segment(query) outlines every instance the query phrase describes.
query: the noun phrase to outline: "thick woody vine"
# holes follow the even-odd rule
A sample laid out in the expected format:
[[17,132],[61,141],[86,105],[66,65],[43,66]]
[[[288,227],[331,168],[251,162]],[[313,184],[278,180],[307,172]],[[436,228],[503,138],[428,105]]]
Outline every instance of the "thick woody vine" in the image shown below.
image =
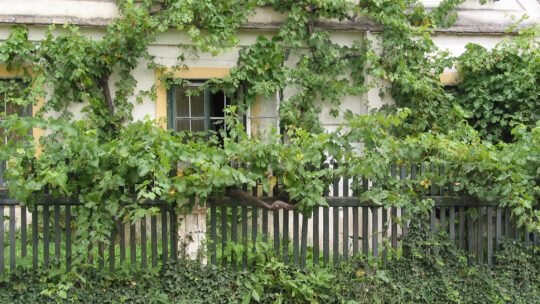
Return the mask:
[[[399,180],[387,175],[392,164],[410,165],[423,163],[444,166],[449,175],[439,181],[441,187],[453,183],[456,192],[489,200],[498,199],[501,205],[510,207],[520,223],[532,230],[540,227],[538,206],[539,126],[530,109],[520,105],[520,115],[505,118],[505,124],[514,127],[510,138],[489,143],[489,129],[482,129],[484,117],[471,118],[466,102],[444,88],[437,78],[444,68],[455,65],[462,71],[482,71],[484,61],[496,63],[503,53],[524,71],[538,79],[538,41],[538,28],[525,31],[493,53],[481,51],[483,61],[475,62],[472,53],[455,59],[438,50],[430,37],[436,28],[450,26],[455,19],[455,8],[461,0],[442,1],[438,7],[428,11],[417,1],[361,1],[357,4],[342,0],[264,1],[146,1],[117,1],[122,16],[110,23],[101,39],[91,38],[72,25],[60,31],[51,26],[42,42],[29,41],[25,27],[14,27],[8,40],[0,46],[0,61],[21,72],[24,81],[0,88],[5,91],[22,90],[16,94],[6,94],[8,101],[24,105],[34,104],[45,95],[44,87],[51,90],[38,118],[24,118],[8,115],[2,122],[2,129],[24,136],[33,125],[48,130],[48,136],[41,139],[41,154],[36,158],[33,141],[11,141],[0,148],[1,159],[9,161],[10,169],[5,172],[9,194],[32,207],[32,202],[43,194],[78,198],[86,208],[76,215],[77,232],[82,241],[76,249],[83,253],[91,242],[108,242],[107,235],[115,221],[132,220],[156,211],[141,205],[144,200],[160,199],[189,211],[196,200],[225,195],[240,197],[267,209],[296,209],[307,214],[313,207],[327,203],[322,195],[336,175],[358,176],[386,182],[386,187],[361,191],[361,199],[388,206],[408,207],[412,212],[428,208],[430,201],[418,201],[434,176],[433,172],[423,172],[414,180]],[[147,48],[159,34],[171,28],[188,34],[196,50],[217,55],[238,45],[237,32],[261,4],[287,15],[277,33],[259,36],[254,44],[240,49],[238,63],[224,79],[213,79],[206,83],[236,98],[236,108],[230,109],[226,129],[220,136],[195,137],[162,130],[153,121],[132,122],[133,102],[152,96],[153,92],[135,92],[136,80],[131,73],[139,64],[147,64],[150,69],[159,68]],[[250,139],[236,115],[247,109],[258,95],[273,95],[292,87],[294,93],[281,102],[279,115],[283,136],[270,129],[264,139]],[[358,18],[369,18],[380,24],[382,29],[375,40],[364,37],[349,45],[341,45],[331,40],[329,32],[317,26],[321,19],[334,19],[351,22]],[[340,109],[341,100],[348,95],[358,96],[375,87],[381,80],[389,82],[388,91],[398,104],[363,117]],[[318,118],[323,110],[321,104],[331,105],[330,114],[343,116],[347,121],[335,132],[324,132]],[[539,104],[533,84],[511,83],[521,87],[518,102]],[[456,90],[478,97],[480,93],[474,89],[475,75],[484,73],[467,73],[464,82]],[[271,204],[249,194],[259,183],[266,193],[278,192]],[[69,110],[74,103],[83,103],[83,119],[77,122]],[[527,54],[529,66],[511,54]],[[59,119],[45,118],[52,110],[60,114]],[[363,152],[359,155],[353,143],[363,143]],[[467,120],[480,130],[480,134],[467,124]],[[469,47],[470,52],[479,53],[479,48]],[[337,162],[338,167],[325,166],[330,162]],[[236,185],[247,184],[247,192]],[[177,66],[183,66],[182,55]]]

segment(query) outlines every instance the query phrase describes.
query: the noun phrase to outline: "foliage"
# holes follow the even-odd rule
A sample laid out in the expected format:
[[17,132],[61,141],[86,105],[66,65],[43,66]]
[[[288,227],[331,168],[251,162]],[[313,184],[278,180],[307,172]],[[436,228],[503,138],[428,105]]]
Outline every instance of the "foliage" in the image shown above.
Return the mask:
[[[332,295],[338,291],[332,283],[335,276],[330,269],[308,268],[301,268],[295,264],[285,264],[283,260],[277,258],[272,243],[263,240],[260,233],[252,248],[245,248],[241,242],[235,243],[229,242],[222,252],[218,250],[217,261],[226,260],[228,266],[235,270],[245,268],[240,261],[236,261],[233,257],[245,256],[247,264],[248,273],[241,283],[245,286],[247,291],[242,296],[242,303],[249,303],[255,301],[261,303],[300,303],[324,301],[332,301]],[[290,260],[294,259],[291,255]]]
[[[453,183],[457,191],[489,200],[499,199],[501,206],[508,206],[529,229],[538,229],[538,149],[539,127],[516,125],[513,131],[517,142],[497,145],[482,140],[470,127],[462,124],[463,107],[452,102],[452,96],[438,80],[439,73],[453,64],[445,52],[440,52],[430,38],[437,27],[450,26],[455,20],[455,8],[463,0],[445,0],[435,9],[427,10],[417,1],[361,1],[356,5],[346,0],[192,1],[144,1],[118,0],[120,17],[112,22],[101,37],[91,37],[75,26],[50,27],[42,41],[30,42],[26,27],[14,27],[10,36],[0,47],[0,61],[24,74],[25,85],[11,91],[22,90],[25,97],[10,93],[9,101],[25,105],[36,104],[50,90],[39,117],[22,119],[12,115],[1,122],[2,129],[25,137],[32,126],[47,130],[48,136],[41,138],[42,153],[37,158],[34,141],[11,141],[0,148],[0,159],[9,161],[10,170],[5,173],[11,195],[32,207],[33,200],[44,194],[76,197],[87,207],[76,215],[79,241],[75,251],[84,252],[89,242],[108,241],[106,237],[115,221],[133,220],[154,211],[141,205],[144,200],[160,199],[188,211],[198,199],[202,202],[208,197],[224,195],[228,188],[244,184],[250,189],[261,183],[266,194],[273,191],[281,193],[302,212],[309,212],[314,206],[326,204],[322,195],[336,175],[366,177],[379,182],[386,181],[386,188],[375,187],[362,194],[361,198],[385,205],[410,207],[411,211],[422,211],[432,202],[420,200],[436,172],[419,172],[417,180],[404,181],[387,176],[392,164],[442,166],[451,174],[437,181],[439,187]],[[176,134],[160,129],[153,121],[131,122],[133,102],[152,92],[135,92],[136,82],[131,72],[142,63],[150,68],[160,68],[147,49],[160,33],[172,28],[189,35],[194,52],[209,52],[214,55],[238,47],[238,28],[246,23],[256,7],[265,5],[287,15],[277,33],[260,36],[254,44],[239,50],[239,59],[229,78],[208,80],[207,84],[237,96],[240,114],[253,102],[256,95],[269,95],[293,88],[292,96],[281,103],[279,112],[283,136],[270,129],[265,140],[250,138],[230,108],[226,132],[219,134]],[[356,116],[340,110],[340,102],[345,96],[361,94],[374,87],[376,80],[387,81],[398,106],[372,115]],[[367,35],[345,46],[332,41],[330,33],[315,26],[318,19],[354,20],[366,16],[383,26],[378,41]],[[331,114],[344,116],[348,121],[335,132],[323,132],[318,119],[324,102],[332,104]],[[528,39],[524,36],[515,43],[501,46],[509,56],[526,52],[527,47],[536,55]],[[504,71],[527,70],[531,76],[536,66],[522,66],[528,61],[510,60]],[[524,99],[535,97],[534,85],[520,78]],[[69,121],[74,104],[84,104],[82,121]],[[480,64],[464,54],[460,68],[474,70]],[[465,80],[459,88],[475,96],[472,82]],[[530,117],[523,103],[516,117]],[[42,119],[52,112],[60,112],[60,119]],[[508,124],[533,121],[509,118]],[[184,58],[181,54],[176,68],[182,67]],[[335,161],[338,168],[324,166]]]
[[[17,142],[16,146],[4,145],[0,150],[7,156],[11,155],[9,165],[13,169],[6,172],[6,176],[10,181],[7,185],[11,196],[25,202],[32,210],[33,202],[46,194],[78,198],[86,208],[74,211],[79,240],[74,251],[85,252],[89,242],[101,241],[108,243],[108,236],[115,222],[136,219],[156,211],[141,204],[146,200],[162,199],[188,212],[197,198],[203,201],[211,195],[222,195],[227,187],[243,184],[253,187],[260,182],[266,191],[270,191],[278,181],[285,186],[286,193],[299,204],[301,210],[308,210],[316,204],[324,204],[324,199],[319,195],[328,184],[330,169],[318,171],[307,170],[324,161],[324,152],[331,143],[328,134],[313,135],[306,133],[296,137],[287,145],[281,143],[277,134],[272,134],[272,143],[262,140],[249,140],[241,125],[230,123],[236,128],[222,133],[222,144],[216,136],[208,138],[177,135],[157,127],[150,121],[133,123],[121,129],[117,137],[109,141],[101,141],[98,132],[79,121],[68,124],[51,119],[47,121],[40,120],[39,127],[46,124],[54,133],[41,141],[46,143],[39,158],[34,157],[35,149],[33,141]],[[31,126],[30,119],[21,119],[21,125],[12,125],[7,121],[8,131],[23,133]],[[186,164],[171,177],[170,173],[178,163]],[[10,155],[14,147],[20,153]],[[21,147],[22,142],[28,145]]]
[[[131,72],[144,60],[152,68],[156,66],[148,50],[149,44],[155,40],[157,34],[171,27],[187,31],[195,46],[201,46],[201,50],[216,52],[237,42],[236,29],[247,20],[254,4],[249,2],[232,0],[226,2],[220,1],[166,1],[163,9],[156,13],[152,13],[151,8],[155,1],[146,0],[136,4],[134,0],[117,1],[122,16],[110,23],[105,34],[101,37],[93,37],[82,33],[78,27],[64,24],[63,31],[58,31],[55,26],[50,26],[45,35],[45,39],[37,43],[29,42],[27,38],[28,30],[23,27],[14,27],[6,43],[0,46],[0,61],[8,63],[10,68],[24,70],[23,64],[33,66],[32,89],[35,98],[28,100],[35,105],[39,96],[44,96],[46,86],[52,90],[40,112],[45,113],[52,111],[61,112],[64,119],[72,118],[71,105],[77,103],[84,103],[83,113],[86,113],[86,122],[98,131],[101,139],[113,139],[117,134],[117,128],[123,123],[131,121],[136,82]],[[191,23],[198,24],[209,32],[203,33]],[[109,87],[111,76],[116,76],[113,88]],[[138,100],[147,92],[139,92]],[[230,16],[226,16],[226,12],[235,12]]]
[[539,301],[538,279],[540,278],[538,271],[538,252],[526,247],[514,240],[506,239],[501,242],[501,250],[495,254],[493,265],[468,263],[469,258],[466,252],[455,248],[455,244],[444,234],[437,235],[430,232],[427,224],[422,224],[420,220],[412,221],[411,231],[403,240],[404,248],[402,257],[388,261],[387,269],[373,268],[368,261],[357,259],[350,263],[346,263],[336,270],[337,276],[335,284],[347,286],[341,295],[346,299],[354,299],[350,303],[509,303],[534,303]]
[[493,141],[510,141],[512,137],[510,132],[513,127],[519,124],[533,126],[540,118],[540,55],[540,26],[520,31],[517,36],[505,40],[496,47],[490,50],[476,44],[469,44],[466,51],[456,61],[462,79],[455,92],[455,102],[470,114],[469,122],[478,130],[480,135]]
[[[363,149],[361,154],[354,152],[345,154],[344,161],[348,164],[346,176],[367,176],[376,182],[384,183],[386,187],[373,187],[368,191],[360,195],[361,199],[374,201],[387,206],[407,206],[413,213],[424,210],[426,206],[422,204],[410,204],[411,200],[417,200],[432,187],[440,189],[451,184],[454,192],[463,195],[470,195],[486,201],[498,201],[501,206],[508,206],[517,217],[520,225],[524,224],[531,230],[540,228],[540,211],[538,207],[540,189],[538,183],[539,176],[540,136],[540,123],[529,131],[526,126],[520,125],[512,130],[515,142],[495,145],[482,140],[474,129],[463,123],[455,126],[453,131],[446,134],[427,132],[401,139],[392,136],[392,127],[400,128],[408,113],[402,111],[401,116],[386,116],[382,114],[352,118],[344,132],[337,131],[345,143],[363,141]],[[403,180],[388,175],[393,164],[403,165],[407,168],[424,165],[428,169],[423,172],[419,172],[416,180],[407,179]],[[446,173],[437,177],[440,167]]]
[[[205,266],[197,262],[187,261],[180,261],[179,263],[168,266],[162,272],[162,285],[161,289],[164,294],[168,294],[171,302],[176,303],[236,303],[240,302],[242,295],[250,291],[241,283],[246,280],[247,274],[242,272],[235,272],[228,269],[211,266]],[[173,294],[172,298],[169,293]]]
[[180,260],[172,262],[164,266],[160,272],[147,271],[105,273],[90,269],[83,276],[72,274],[68,281],[63,280],[62,276],[47,269],[35,271],[21,270],[11,275],[10,279],[0,283],[0,288],[3,292],[0,296],[0,301],[4,303],[156,303],[237,303],[241,298],[241,294],[248,292],[239,282],[245,280],[246,274],[213,267],[205,267],[197,262]]
[[333,294],[337,291],[337,287],[333,285],[333,280],[336,276],[331,271],[324,269],[301,269],[294,265],[286,265],[281,261],[276,260],[274,257],[268,257],[266,260],[260,261],[251,269],[246,279],[242,282],[249,292],[245,293],[243,297],[243,303],[249,303],[255,301],[261,303],[298,303],[321,302],[330,302],[334,299]]
[[[447,53],[438,49],[431,37],[437,27],[449,27],[456,19],[455,7],[464,0],[447,0],[441,2],[439,6],[429,11],[425,9],[419,1],[361,1],[361,3],[369,3],[371,7],[366,10],[367,15],[382,24],[384,28],[379,37],[378,45],[380,45],[379,55],[374,59],[368,73],[387,81],[389,85],[381,89],[381,95],[388,91],[394,99],[398,108],[403,107],[409,108],[412,112],[408,119],[408,123],[399,130],[398,134],[403,135],[412,134],[429,130],[436,131],[451,130],[453,125],[461,120],[450,102],[450,95],[444,92],[443,84],[439,81],[439,75],[444,69],[452,65]],[[391,105],[388,110],[392,110]]]
[[[320,18],[333,18],[341,21],[352,18],[348,15],[359,10],[349,1],[343,0],[321,1],[267,1],[276,10],[287,15],[278,32],[270,38],[260,35],[256,42],[240,51],[237,67],[231,70],[231,75],[220,82],[231,92],[245,87],[246,105],[250,105],[257,95],[269,96],[287,88],[295,88],[295,94],[280,103],[280,123],[283,129],[302,127],[312,132],[321,132],[318,117],[322,110],[321,106],[317,105],[317,101],[325,101],[332,105],[330,114],[337,116],[341,100],[348,95],[358,95],[366,90],[363,72],[368,54],[372,52],[368,47],[369,42],[365,40],[354,41],[351,45],[341,45],[332,41],[328,31],[315,29],[314,22]],[[288,60],[296,60],[295,67],[288,64]]]
[[[516,142],[509,144],[492,145],[482,142],[473,129],[464,124],[452,134],[422,133],[415,137],[400,139],[391,135],[391,128],[401,126],[408,113],[404,110],[399,116],[384,114],[351,118],[348,128],[331,133],[310,134],[300,129],[291,134],[289,143],[283,143],[275,132],[266,139],[249,139],[241,124],[229,123],[229,129],[222,132],[221,141],[217,136],[201,137],[175,134],[157,127],[150,121],[133,123],[123,128],[114,140],[100,142],[98,133],[79,122],[68,124],[51,120],[46,123],[54,130],[54,139],[44,139],[47,143],[40,158],[35,158],[31,140],[27,149],[19,148],[19,153],[11,157],[9,164],[13,169],[6,172],[10,194],[32,206],[32,202],[45,194],[78,198],[86,208],[75,211],[77,234],[80,239],[73,250],[83,257],[90,242],[108,242],[113,223],[137,219],[156,211],[143,205],[143,201],[158,199],[169,202],[173,206],[189,212],[197,198],[203,201],[210,196],[223,195],[228,187],[246,183],[249,191],[260,183],[266,193],[276,188],[297,204],[299,212],[309,212],[314,206],[326,203],[321,193],[328,188],[334,175],[365,176],[376,182],[385,183],[385,187],[373,187],[366,191],[359,189],[361,199],[386,206],[407,207],[411,215],[428,209],[432,202],[423,198],[434,179],[438,188],[452,183],[456,192],[477,197],[482,200],[499,200],[501,206],[511,207],[519,223],[531,230],[539,228],[537,170],[540,126],[528,131],[523,127],[515,128]],[[418,172],[417,179],[402,180],[388,175],[391,165],[396,163],[409,167],[414,164],[443,167],[448,174],[436,178],[438,172],[430,170]],[[359,154],[349,143],[363,140],[363,153]],[[330,160],[339,162],[338,168],[330,168],[324,165]],[[169,174],[179,162],[184,165],[173,174]],[[4,146],[1,150],[9,152],[9,146]]]
[[[323,103],[333,116],[343,115],[340,105],[344,96],[358,96],[376,85],[375,80],[386,80],[391,84],[390,92],[399,107],[408,107],[413,111],[409,123],[402,128],[402,135],[420,131],[449,129],[452,124],[461,119],[453,113],[450,94],[444,92],[443,85],[437,76],[452,63],[445,52],[440,52],[430,38],[435,28],[450,26],[456,19],[455,7],[464,0],[444,0],[433,10],[426,10],[419,1],[359,1],[358,6],[346,0],[318,1],[282,1],[274,0],[269,2],[275,9],[286,14],[286,19],[278,32],[271,37],[260,36],[255,44],[241,50],[237,65],[222,82],[229,91],[245,88],[247,103],[253,102],[255,95],[269,95],[285,89],[294,88],[292,95],[281,102],[279,115],[282,129],[302,127],[311,132],[321,132],[319,118]],[[383,26],[382,32],[373,39],[368,35],[344,45],[333,42],[328,31],[315,29],[315,21],[321,18],[353,21],[367,16]],[[296,62],[294,67],[291,63],[292,59]]]
[[206,266],[196,261],[181,260],[166,265],[160,272],[134,271],[119,272],[115,274],[103,273],[90,269],[84,277],[73,274],[67,283],[50,270],[28,271],[19,270],[0,283],[0,301],[7,303],[187,303],[293,303],[503,303],[537,303],[540,299],[540,256],[536,250],[510,239],[502,239],[501,250],[495,254],[493,265],[468,263],[469,258],[466,252],[456,249],[447,235],[431,233],[429,227],[417,220],[412,221],[409,234],[402,240],[406,246],[400,259],[390,259],[386,268],[379,268],[381,258],[369,258],[358,256],[351,260],[342,262],[337,268],[329,269],[286,265],[267,254],[262,246],[258,251],[257,265],[246,270]]

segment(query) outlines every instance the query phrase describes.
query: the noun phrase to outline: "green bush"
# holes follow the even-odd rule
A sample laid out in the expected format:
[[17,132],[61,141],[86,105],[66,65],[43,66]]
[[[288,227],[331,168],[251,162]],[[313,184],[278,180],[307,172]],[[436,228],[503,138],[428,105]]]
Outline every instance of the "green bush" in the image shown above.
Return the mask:
[[465,251],[457,249],[446,234],[435,235],[430,232],[428,227],[424,227],[416,223],[404,240],[403,256],[399,259],[391,260],[385,269],[370,267],[364,259],[356,259],[350,263],[342,264],[340,269],[336,269],[337,285],[349,287],[343,289],[342,298],[358,303],[476,303],[540,303],[540,251],[525,247],[521,242],[508,239],[502,241],[501,250],[494,255],[494,265],[476,264],[474,259],[468,264],[469,256]]
[[466,51],[458,58],[456,63],[463,80],[458,86],[454,94],[456,103],[469,113],[469,123],[479,131],[479,135],[495,142],[505,141],[510,142],[513,138],[511,131],[516,125],[523,124],[533,127],[540,117],[540,42],[538,38],[540,34],[540,27],[534,27],[529,29],[520,31],[519,35],[504,41],[491,50],[476,44],[469,44]]
[[61,281],[61,275],[52,270],[18,271],[0,283],[0,303],[221,303],[392,303],[540,303],[540,252],[513,240],[504,240],[491,265],[468,262],[469,258],[466,252],[456,249],[446,234],[431,234],[430,229],[416,222],[411,225],[410,233],[402,240],[404,244],[402,256],[397,259],[391,258],[385,268],[380,267],[380,258],[368,258],[360,256],[331,268],[309,267],[303,269],[293,265],[286,265],[270,255],[259,256],[257,265],[247,270],[234,270],[230,268],[204,265],[197,261],[179,260],[167,265],[160,271],[135,272],[125,268],[115,274],[103,273],[88,268],[83,275],[70,274],[70,279]]
[[240,301],[242,295],[248,293],[244,285],[239,283],[246,280],[246,274],[210,266],[206,267],[195,261],[181,260],[168,264],[158,272],[150,270],[145,272],[120,271],[114,274],[100,272],[90,268],[82,275],[70,274],[70,279],[66,280],[60,275],[52,270],[42,270],[34,271],[22,269],[0,283],[0,303],[101,303],[212,303],[216,304],[227,303],[236,303]]

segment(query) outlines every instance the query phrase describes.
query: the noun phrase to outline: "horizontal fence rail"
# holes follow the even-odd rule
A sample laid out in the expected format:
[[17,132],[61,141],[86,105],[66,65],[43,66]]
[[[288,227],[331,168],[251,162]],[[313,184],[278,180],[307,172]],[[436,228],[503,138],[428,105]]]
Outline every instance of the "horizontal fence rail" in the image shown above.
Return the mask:
[[[207,202],[210,217],[209,248],[210,263],[226,265],[230,264],[234,267],[247,267],[250,256],[256,252],[256,245],[259,240],[270,242],[274,254],[282,259],[286,264],[293,263],[303,266],[309,263],[322,266],[335,264],[360,253],[369,256],[376,256],[382,254],[383,265],[401,246],[400,236],[407,234],[410,224],[402,217],[408,211],[404,208],[386,208],[377,204],[360,201],[358,194],[371,188],[385,186],[364,178],[337,177],[325,195],[328,207],[315,207],[310,215],[304,216],[294,211],[281,210],[269,211],[249,202],[231,198],[212,199]],[[524,228],[519,228],[509,209],[499,207],[497,202],[484,202],[470,196],[461,196],[453,191],[453,185],[438,188],[435,176],[427,188],[425,198],[432,199],[435,203],[430,213],[429,224],[433,232],[444,231],[457,248],[465,250],[470,254],[470,261],[493,263],[494,253],[500,249],[501,239],[505,237],[522,240],[525,244],[538,247],[538,232],[530,233]],[[402,165],[392,167],[392,176],[402,179],[416,179],[418,169],[424,172],[426,168],[413,166],[409,168]],[[271,204],[276,198],[266,196],[255,189],[253,195],[258,195],[264,201]],[[436,176],[444,174],[444,170],[431,167]],[[395,251],[390,255],[387,248],[391,248]],[[231,251],[230,246],[236,246],[236,251]],[[242,250],[238,250],[238,245],[242,245]]]
[[[259,237],[264,241],[271,241],[275,254],[282,258],[286,264],[293,262],[304,266],[309,259],[316,265],[334,264],[341,260],[345,260],[359,253],[375,256],[381,253],[381,242],[387,241],[393,249],[397,250],[399,237],[407,233],[408,223],[400,219],[404,211],[393,207],[388,209],[368,203],[362,203],[358,200],[327,197],[328,207],[316,207],[309,218],[294,211],[268,211],[250,203],[242,202],[227,198],[209,202],[210,214],[210,263],[215,264],[240,264],[247,267],[248,251],[254,252],[256,243]],[[500,208],[491,203],[483,203],[467,197],[431,197],[436,203],[430,215],[430,224],[432,232],[445,231],[457,247],[467,251],[480,262],[493,263],[493,255],[500,247],[501,238],[506,237],[523,240],[527,245],[538,246],[538,232],[530,233],[524,228],[518,228],[508,208]],[[226,247],[241,241],[244,247],[244,254],[231,260],[223,259],[219,262],[218,255],[225,256]],[[388,252],[383,251],[383,264],[387,261]],[[272,198],[262,197],[264,201],[271,202]],[[309,245],[309,258],[307,255]]]
[[[27,207],[22,205],[16,200],[0,197],[0,231],[0,274],[12,272],[19,266],[33,267],[33,268],[53,266],[71,270],[74,257],[73,247],[76,242],[76,222],[74,216],[78,208],[82,208],[82,204],[76,201],[49,197],[34,203],[34,211],[30,212]],[[117,222],[108,238],[109,244],[100,243],[95,247],[89,245],[85,262],[100,269],[108,269],[113,271],[121,264],[126,263],[144,268],[159,266],[170,258],[177,258],[178,254],[177,249],[178,239],[177,216],[173,209],[160,202],[155,202],[144,205],[160,208],[160,214],[146,216],[134,223],[129,222],[123,223]]]
[[[382,255],[383,264],[400,250],[402,243],[400,236],[407,234],[410,225],[403,216],[407,214],[406,208],[385,208],[377,204],[360,201],[359,194],[364,191],[385,185],[363,178],[336,177],[330,188],[324,193],[328,207],[315,207],[309,216],[286,210],[269,211],[247,202],[230,198],[208,199],[207,206],[209,264],[237,267],[247,267],[251,257],[257,254],[257,246],[263,241],[267,245],[266,249],[282,259],[287,264],[293,263],[304,267],[308,262],[319,266],[332,265],[358,254],[373,256]],[[75,213],[82,207],[79,201],[53,198],[46,196],[36,202],[33,213],[16,200],[5,197],[0,193],[0,265],[0,274],[10,273],[19,265],[33,268],[53,266],[70,270],[74,259],[73,247],[77,241]],[[531,246],[539,247],[538,232],[530,233],[524,228],[519,228],[509,209],[499,207],[497,202],[484,202],[454,192],[452,186],[437,186],[436,175],[426,190],[426,197],[434,200],[435,204],[428,220],[432,232],[445,231],[456,247],[470,252],[470,261],[493,263],[494,255],[500,248],[502,237],[518,239]],[[122,264],[136,265],[142,267],[158,267],[167,261],[178,257],[178,215],[163,202],[154,201],[146,205],[159,208],[161,212],[145,217],[134,223],[117,223],[108,239],[108,244],[97,244],[88,248],[86,258],[89,264],[101,269],[114,270]],[[390,175],[402,179],[416,179],[417,167],[394,166]],[[275,199],[253,188],[253,194],[270,203]],[[437,174],[445,174],[440,168]],[[419,167],[420,173],[427,168]]]

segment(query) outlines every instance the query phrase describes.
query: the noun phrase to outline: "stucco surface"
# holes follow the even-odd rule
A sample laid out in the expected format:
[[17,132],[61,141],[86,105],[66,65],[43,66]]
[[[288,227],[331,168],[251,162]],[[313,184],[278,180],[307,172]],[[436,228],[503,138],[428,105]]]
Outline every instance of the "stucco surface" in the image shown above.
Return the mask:
[[[0,5],[0,23],[13,24],[59,24],[70,23],[78,25],[95,26],[104,26],[119,14],[113,0],[27,0],[23,1],[1,0]],[[540,4],[534,0],[508,0],[500,1],[488,0],[485,5],[480,5],[478,0],[468,0],[459,8],[459,17],[454,27],[441,31],[474,33],[478,32],[503,32],[513,21],[507,16],[511,14],[521,17],[524,13],[532,17],[523,26],[537,22],[540,14]],[[282,14],[275,12],[270,8],[258,8],[255,16],[251,17],[245,28],[250,29],[276,29],[286,16]],[[317,26],[339,30],[364,30],[377,31],[381,28],[367,18],[358,18],[354,21],[340,22],[336,20],[319,20]],[[424,0],[425,7],[432,7],[438,4],[441,0]]]
[[[29,31],[29,39],[37,41],[43,38],[48,24],[69,22],[87,25],[80,31],[98,40],[105,32],[104,26],[119,13],[112,0],[38,0],[12,1],[0,0],[0,43],[8,37],[10,26],[19,23],[31,24]],[[433,39],[438,46],[449,51],[452,55],[457,56],[465,51],[466,44],[473,42],[490,48],[497,44],[504,37],[502,33],[513,21],[511,15],[520,16],[525,13],[531,16],[522,26],[526,26],[539,21],[540,5],[536,0],[520,0],[490,1],[485,5],[480,5],[477,0],[468,0],[460,7],[458,21],[453,28],[444,30],[436,34]],[[184,52],[185,58],[184,64],[190,67],[209,68],[230,68],[235,66],[238,55],[238,48],[213,56],[208,53],[192,54],[187,49],[179,49],[178,45],[188,46],[190,42],[188,35],[171,30],[159,35],[154,43],[149,46],[149,52],[156,57],[156,61],[166,66],[173,66],[179,63],[177,57]],[[342,45],[350,45],[353,41],[368,35],[373,41],[377,40],[377,26],[369,21],[360,19],[355,22],[338,22],[334,20],[319,20],[319,26],[330,28],[331,36],[334,41]],[[247,46],[255,42],[258,35],[271,35],[283,20],[285,15],[275,12],[269,8],[260,8],[245,29],[239,32],[240,43],[239,47]],[[342,113],[348,110],[359,114],[366,113],[372,109],[394,101],[387,95],[381,98],[379,91],[387,85],[383,82],[379,82],[379,86],[360,96],[349,96],[344,98],[340,107]],[[142,62],[133,72],[138,82],[135,92],[150,90],[156,84],[154,71],[147,68],[147,62]],[[247,116],[260,116],[273,117],[277,115],[277,95],[260,98],[261,103]],[[136,103],[133,112],[134,119],[138,120],[147,117],[153,120],[156,116],[155,102],[145,96],[142,103]],[[323,125],[328,129],[333,129],[344,120],[340,117],[331,117],[327,108],[320,115]],[[269,118],[247,123],[259,129],[277,120]],[[296,91],[293,87],[283,91],[284,98],[288,98]],[[438,0],[424,1],[426,7],[432,7],[438,4]],[[70,109],[78,114],[83,105],[78,103]],[[285,64],[294,67],[297,58],[292,57]],[[111,84],[118,80],[118,75],[112,75]],[[56,32],[61,33],[64,29],[60,28]],[[446,72],[452,72],[456,70],[450,69]],[[254,135],[258,130],[252,130]],[[135,102],[135,95],[131,100]]]

